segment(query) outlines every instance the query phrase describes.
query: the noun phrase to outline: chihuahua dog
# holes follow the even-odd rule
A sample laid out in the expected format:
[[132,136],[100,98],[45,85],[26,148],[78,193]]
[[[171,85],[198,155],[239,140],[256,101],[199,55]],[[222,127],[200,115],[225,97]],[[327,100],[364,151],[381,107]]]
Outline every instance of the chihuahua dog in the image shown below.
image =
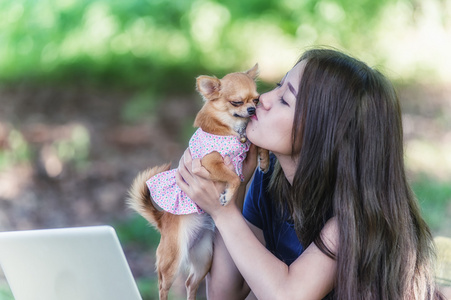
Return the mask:
[[[177,274],[185,267],[190,271],[186,281],[187,299],[195,299],[198,287],[210,269],[212,258],[214,231],[215,226],[210,216],[206,214],[190,199],[180,189],[175,182],[176,169],[170,170],[170,164],[151,168],[139,174],[134,180],[129,192],[129,205],[144,217],[160,232],[161,238],[156,254],[156,265],[159,283],[159,299],[167,299],[169,290]],[[225,183],[226,188],[218,200],[225,206],[235,194],[243,178],[241,172],[242,164],[250,145],[245,135],[245,129],[250,117],[255,114],[258,97],[255,80],[258,74],[258,64],[246,72],[229,73],[221,79],[208,76],[199,76],[196,81],[197,90],[202,96],[205,102],[195,119],[194,126],[198,128],[188,144],[193,158],[201,158],[201,164],[208,171],[212,180]],[[266,171],[269,167],[269,154],[267,150],[258,149],[260,170]],[[230,157],[235,169],[234,171],[225,165],[223,159],[226,155]]]

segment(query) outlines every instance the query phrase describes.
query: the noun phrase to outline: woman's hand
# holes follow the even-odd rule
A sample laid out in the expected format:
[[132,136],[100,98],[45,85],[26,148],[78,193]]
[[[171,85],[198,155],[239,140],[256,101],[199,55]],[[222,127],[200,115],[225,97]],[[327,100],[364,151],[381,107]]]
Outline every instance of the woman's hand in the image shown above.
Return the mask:
[[[179,162],[178,171],[176,175],[176,181],[179,186],[186,195],[191,199],[205,211],[214,217],[215,212],[227,207],[242,206],[245,188],[250,179],[251,179],[257,165],[257,147],[252,144],[243,163],[243,172],[244,180],[241,185],[242,193],[237,193],[236,197],[241,197],[237,205],[236,200],[238,199],[234,199],[225,207],[220,204],[219,199],[225,188],[225,183],[217,182],[210,180],[210,173],[202,165],[200,159],[192,159],[189,149],[185,151]],[[230,158],[226,156],[223,163],[232,170],[235,170]]]
[[[220,210],[223,206],[220,204],[219,199],[221,194],[225,188],[225,183],[217,182],[210,180],[210,174],[201,164],[201,159],[193,159],[188,148],[183,155],[179,163],[178,171],[176,174],[176,182],[183,192],[206,212],[213,216],[216,211]],[[233,169],[230,159],[226,157],[223,162],[228,166]]]

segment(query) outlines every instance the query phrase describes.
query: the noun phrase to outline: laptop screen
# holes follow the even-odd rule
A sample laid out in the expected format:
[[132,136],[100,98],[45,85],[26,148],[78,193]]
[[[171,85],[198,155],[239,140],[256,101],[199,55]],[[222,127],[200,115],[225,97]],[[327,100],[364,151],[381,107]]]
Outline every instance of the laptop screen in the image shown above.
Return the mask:
[[85,300],[116,300],[128,300],[141,299],[139,292],[114,229],[109,226],[85,227],[23,231],[5,232],[0,232],[0,264],[13,294],[16,300]]

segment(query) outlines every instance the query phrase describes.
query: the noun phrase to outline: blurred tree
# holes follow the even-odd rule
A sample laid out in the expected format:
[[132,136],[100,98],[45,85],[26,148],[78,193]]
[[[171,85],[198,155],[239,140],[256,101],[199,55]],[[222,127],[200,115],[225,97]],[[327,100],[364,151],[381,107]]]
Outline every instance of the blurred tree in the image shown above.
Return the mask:
[[17,80],[88,81],[94,83],[140,87],[152,85],[159,89],[173,91],[174,81],[181,90],[192,89],[192,77],[203,72],[214,73],[249,67],[257,59],[269,59],[267,51],[263,57],[256,54],[261,46],[265,47],[269,43],[276,43],[282,38],[285,44],[275,46],[302,48],[314,43],[329,44],[350,49],[358,49],[357,45],[367,45],[372,39],[371,33],[384,6],[398,0],[359,0],[359,4],[350,0],[273,0],[269,1],[201,0],[130,0],[126,1],[112,0],[17,0],[0,2],[0,67],[0,79],[5,80]]

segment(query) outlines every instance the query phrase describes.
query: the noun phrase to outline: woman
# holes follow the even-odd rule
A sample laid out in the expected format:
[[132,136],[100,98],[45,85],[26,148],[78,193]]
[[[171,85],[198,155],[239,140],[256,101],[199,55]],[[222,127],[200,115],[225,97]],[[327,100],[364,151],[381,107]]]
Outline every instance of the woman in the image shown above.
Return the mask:
[[224,187],[208,180],[208,172],[186,152],[180,163],[177,183],[199,206],[211,215],[217,226],[213,264],[207,283],[209,296],[213,299],[243,299],[250,289],[258,299],[320,299],[325,297],[336,299],[441,299],[434,286],[432,270],[433,246],[430,231],[421,216],[415,199],[406,180],[403,158],[403,139],[400,109],[397,96],[390,82],[382,75],[361,62],[337,51],[324,49],[314,49],[306,52],[275,89],[261,96],[256,115],[247,125],[247,136],[253,144],[271,151],[274,155],[274,170],[265,175],[257,171],[245,201],[242,215],[240,209],[246,186],[256,165],[255,149],[250,150],[245,166],[246,178],[233,204],[222,207],[219,203],[219,196]]

